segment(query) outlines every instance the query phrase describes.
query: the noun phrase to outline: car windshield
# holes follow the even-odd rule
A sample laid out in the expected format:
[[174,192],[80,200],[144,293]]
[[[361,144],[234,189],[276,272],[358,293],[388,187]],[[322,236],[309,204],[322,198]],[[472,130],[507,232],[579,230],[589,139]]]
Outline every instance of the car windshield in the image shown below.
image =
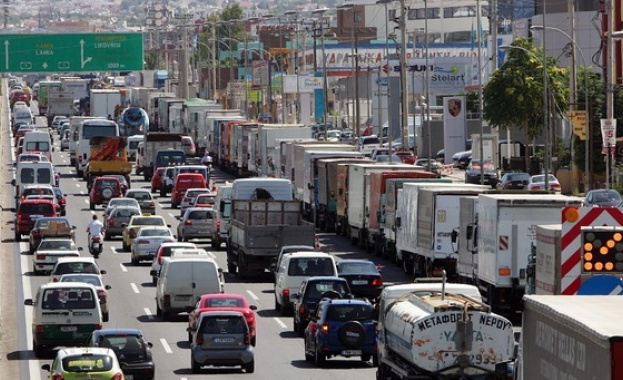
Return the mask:
[[348,289],[346,285],[343,281],[313,281],[308,284],[307,291],[307,297],[311,300],[319,300],[325,292],[333,291],[338,293],[343,296],[349,293]]
[[332,260],[325,258],[294,258],[289,262],[288,275],[295,276],[331,276],[335,274]]
[[161,229],[145,228],[147,229],[142,229],[139,231],[139,235],[142,236],[171,236],[171,234],[170,230],[166,229]]
[[118,181],[117,181],[110,179],[103,179],[99,181],[99,185],[103,188],[106,187],[115,187],[115,189],[118,185]]
[[53,207],[51,203],[35,203],[37,204],[22,203],[20,206],[20,213],[24,214],[53,214]]
[[200,329],[201,333],[206,334],[237,334],[244,333],[246,329],[245,323],[243,319],[239,317],[209,317],[204,319]]
[[68,356],[62,359],[62,366],[64,371],[71,372],[107,372],[112,370],[113,366],[113,361],[111,357],[107,355],[91,354],[83,356]]
[[69,286],[61,289],[49,289],[44,291],[43,298],[42,308],[46,310],[69,309],[67,310],[84,309],[91,309],[95,308],[95,300],[93,296],[93,292],[89,289],[84,287],[76,288]]
[[187,190],[185,197],[196,197],[201,194],[205,193],[205,189],[201,189],[203,190]]
[[44,240],[39,244],[38,250],[59,250],[63,251],[66,250],[70,250],[74,251],[78,249],[77,248],[73,241],[69,240]]
[[525,181],[529,180],[530,177],[529,174],[525,173],[521,173],[519,174],[509,174],[508,177],[508,181]]
[[[545,175],[538,175],[532,177],[532,182],[534,183],[538,183],[545,182]],[[548,181],[551,182],[557,182],[556,178],[552,175],[548,175]]]
[[101,287],[103,285],[99,276],[93,276],[71,275],[65,275],[61,277],[60,282],[79,282],[88,283],[97,287]]
[[48,188],[27,188],[29,189],[24,189],[23,195],[25,196],[34,195],[53,195],[53,190],[52,190]]
[[339,263],[337,267],[339,274],[349,274],[370,273],[378,273],[375,264],[371,262],[353,262],[351,263]]
[[40,229],[44,229],[49,227],[50,223],[51,223],[55,224],[57,228],[61,226],[66,227],[71,227],[68,221],[66,220],[54,218],[55,219],[44,218],[37,220],[34,227],[35,229],[39,228]]
[[241,298],[227,297],[228,298],[222,297],[217,298],[207,298],[204,303],[203,307],[236,307],[240,308],[244,307],[244,303]]
[[131,198],[138,200],[151,200],[151,194],[147,192],[133,192],[129,194],[126,194],[126,197]]
[[111,206],[130,205],[137,206],[137,203],[135,199],[131,198],[115,198],[111,199],[108,206],[111,207]]
[[596,192],[593,196],[594,202],[598,203],[603,202],[617,202],[621,200],[620,194],[615,190],[605,190],[607,191],[602,191]]
[[327,319],[334,321],[341,321],[343,322],[356,320],[357,321],[361,321],[374,319],[373,307],[366,305],[330,305],[327,314]]
[[191,212],[190,211],[187,219],[198,220],[212,219],[212,211],[210,210],[196,210]]
[[104,347],[112,349],[116,354],[124,353],[125,354],[138,354],[143,353],[145,349],[143,341],[138,337],[134,335],[126,335],[118,334],[120,335],[108,336],[103,336],[99,338],[98,343],[98,347]]
[[117,207],[111,215],[115,217],[129,217],[140,214],[139,210],[135,208],[123,208]]
[[133,227],[134,226],[145,225],[157,226],[161,226],[165,225],[164,220],[160,218],[146,217],[138,217],[140,218],[135,218],[132,222]]
[[199,196],[197,199],[197,204],[214,204],[215,200],[215,198],[216,197],[207,195],[205,196]]

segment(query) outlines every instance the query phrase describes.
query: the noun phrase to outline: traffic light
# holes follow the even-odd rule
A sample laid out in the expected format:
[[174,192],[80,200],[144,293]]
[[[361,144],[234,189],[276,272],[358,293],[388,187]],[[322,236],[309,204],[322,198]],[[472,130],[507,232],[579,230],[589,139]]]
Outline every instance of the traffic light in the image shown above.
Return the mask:
[[623,272],[623,230],[610,228],[606,229],[582,229],[582,271],[586,273],[600,273]]

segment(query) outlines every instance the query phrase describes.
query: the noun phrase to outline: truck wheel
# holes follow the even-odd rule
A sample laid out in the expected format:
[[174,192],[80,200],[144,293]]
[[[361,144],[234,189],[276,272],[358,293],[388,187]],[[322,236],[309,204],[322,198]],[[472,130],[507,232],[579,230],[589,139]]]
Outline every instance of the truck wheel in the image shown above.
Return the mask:
[[83,172],[83,171],[78,169],[76,172],[76,177],[81,178],[82,178],[84,173]]
[[90,202],[89,205],[90,210],[95,210],[95,204]]
[[413,271],[414,264],[407,259],[403,253],[403,256],[402,265],[404,273],[410,275],[414,272]]
[[43,356],[44,352],[44,350],[42,346],[41,345],[37,345],[35,341],[33,339],[32,345],[33,343],[33,350],[35,354],[35,356],[39,358]]
[[276,311],[281,311],[282,307],[278,302],[276,295],[275,296],[275,307],[274,307]]
[[216,239],[212,238],[211,241],[211,247],[214,249],[219,249],[221,244],[219,239]]
[[18,230],[16,226],[15,228],[15,232],[14,239],[15,242],[20,242],[21,240],[21,234]]
[[165,197],[166,195],[166,189],[163,187],[161,187],[160,190],[160,197]]
[[144,181],[149,181],[150,179],[149,175],[145,172],[143,174]]
[[228,272],[231,274],[236,274],[237,272],[237,266],[235,264],[228,262],[227,265]]
[[254,364],[254,360],[253,360],[246,364],[244,364],[244,368],[246,373],[254,373],[254,368],[255,368]]

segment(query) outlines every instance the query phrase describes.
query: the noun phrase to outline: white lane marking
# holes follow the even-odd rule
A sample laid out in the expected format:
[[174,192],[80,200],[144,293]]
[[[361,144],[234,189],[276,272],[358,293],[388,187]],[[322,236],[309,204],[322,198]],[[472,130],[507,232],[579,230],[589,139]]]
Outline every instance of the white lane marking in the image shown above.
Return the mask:
[[73,181],[77,181],[78,179],[75,177],[72,178]]
[[113,254],[116,254],[117,252],[115,247],[111,246],[110,245],[110,249]]
[[84,202],[87,204],[91,203],[88,201],[90,200],[85,199]]
[[161,338],[160,341],[163,346],[164,349],[166,353],[171,354],[172,352],[171,348],[170,347],[164,338]]
[[121,263],[119,263],[119,267],[120,266],[122,271],[124,272],[128,272],[127,268]]
[[158,204],[162,209],[164,207],[162,203],[158,203]]
[[84,190],[81,190],[80,193],[82,195],[86,194],[85,193]]
[[259,300],[258,296],[257,296],[250,290],[246,290],[246,291],[251,297],[252,298],[257,301]]
[[80,187],[80,184],[78,183],[74,184],[77,186],[75,187]]
[[148,309],[150,308],[144,308],[145,315],[146,315],[148,319],[153,320],[154,318],[154,317],[150,310]]
[[135,283],[130,283],[130,285],[132,289],[135,292],[133,293],[139,294],[140,292],[138,288]]
[[173,218],[175,218],[174,214],[172,213],[168,213],[169,216]]
[[284,329],[287,329],[287,325],[278,318],[276,317],[274,317],[275,322],[281,327]]

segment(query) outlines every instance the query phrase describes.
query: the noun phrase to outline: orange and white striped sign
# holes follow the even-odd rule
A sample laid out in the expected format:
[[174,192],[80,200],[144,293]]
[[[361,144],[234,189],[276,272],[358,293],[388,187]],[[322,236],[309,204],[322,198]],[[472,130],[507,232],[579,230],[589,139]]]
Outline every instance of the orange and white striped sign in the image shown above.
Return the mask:
[[561,294],[566,295],[573,295],[577,293],[581,285],[581,227],[592,226],[623,226],[623,208],[609,207],[583,207],[579,208],[573,207],[566,207],[562,211],[561,250]]

